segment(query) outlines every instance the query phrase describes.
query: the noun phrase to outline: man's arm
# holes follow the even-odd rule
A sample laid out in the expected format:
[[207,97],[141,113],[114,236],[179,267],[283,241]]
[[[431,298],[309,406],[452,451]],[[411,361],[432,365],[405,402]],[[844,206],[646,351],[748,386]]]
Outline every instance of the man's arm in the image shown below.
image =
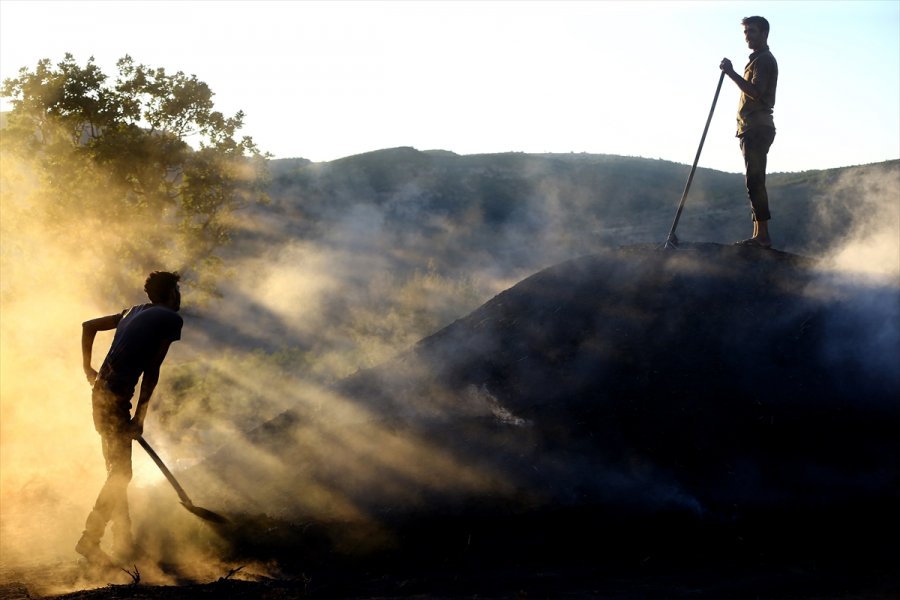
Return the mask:
[[735,71],[730,60],[725,57],[720,64],[720,69],[738,86],[741,91],[753,100],[760,100],[763,90],[759,89],[755,84],[745,79]]
[[131,421],[132,429],[132,436],[137,437],[141,435],[143,431],[143,425],[146,415],[150,399],[158,382],[159,376],[160,368],[167,354],[171,342],[167,340],[161,342],[155,354],[151,359],[147,367],[143,373],[141,386],[138,400],[134,416]]
[[83,362],[83,367],[88,383],[93,385],[97,376],[97,371],[93,369],[91,365],[92,359],[92,347],[97,332],[115,329],[121,319],[121,314],[114,314],[89,320],[82,323],[82,339],[81,343]]

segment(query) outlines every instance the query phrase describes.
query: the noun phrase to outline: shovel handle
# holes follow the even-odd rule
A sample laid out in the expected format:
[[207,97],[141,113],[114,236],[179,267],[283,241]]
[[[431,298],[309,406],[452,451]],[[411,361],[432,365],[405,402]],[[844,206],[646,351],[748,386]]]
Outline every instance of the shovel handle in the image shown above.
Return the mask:
[[171,472],[166,466],[158,455],[141,435],[135,438],[161,470],[163,474],[175,490],[179,497],[182,503],[189,507],[194,506],[184,490],[180,485]]
[[675,217],[667,238],[666,247],[676,244],[675,232],[684,207],[686,198],[690,189],[710,124],[717,102],[724,78],[725,72],[721,71],[715,93],[709,113],[693,163],[692,167],[677,209]]

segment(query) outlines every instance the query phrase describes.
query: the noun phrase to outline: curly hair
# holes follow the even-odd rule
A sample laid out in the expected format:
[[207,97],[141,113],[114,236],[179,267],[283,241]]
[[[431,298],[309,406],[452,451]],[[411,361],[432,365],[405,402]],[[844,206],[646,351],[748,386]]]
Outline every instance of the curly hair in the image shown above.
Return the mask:
[[177,286],[181,276],[176,272],[153,271],[147,278],[145,282],[144,289],[152,303],[158,303],[165,302],[169,297],[171,293]]

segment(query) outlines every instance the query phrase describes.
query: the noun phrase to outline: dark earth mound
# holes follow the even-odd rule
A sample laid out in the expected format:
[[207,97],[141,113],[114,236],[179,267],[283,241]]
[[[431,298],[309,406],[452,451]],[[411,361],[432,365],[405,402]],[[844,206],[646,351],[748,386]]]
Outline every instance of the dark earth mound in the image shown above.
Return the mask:
[[[572,260],[535,274],[390,362],[340,381],[334,396],[360,410],[354,418],[337,419],[330,413],[301,406],[248,433],[240,450],[226,448],[183,476],[189,489],[216,490],[207,495],[234,520],[217,531],[230,561],[271,561],[285,577],[257,584],[252,594],[263,596],[489,598],[886,598],[900,589],[897,512],[900,495],[900,318],[897,286],[827,273],[813,261],[776,251],[708,244],[683,244],[677,251],[636,245]],[[241,581],[180,589],[188,597],[215,594],[215,586],[231,585],[228,596],[245,598]],[[314,495],[353,509],[324,510],[309,499]],[[252,499],[266,497],[266,505],[253,508]],[[229,472],[227,484],[212,474]]]
[[[476,389],[496,406],[492,418],[420,424],[420,433],[470,463],[501,472],[515,482],[516,497],[475,501],[486,513],[484,528],[497,528],[498,551],[566,553],[575,536],[602,541],[591,555],[619,555],[646,534],[676,555],[750,549],[768,555],[814,555],[856,558],[863,547],[877,555],[894,546],[898,530],[891,516],[900,498],[900,390],[897,288],[825,275],[812,261],[775,251],[697,243],[673,252],[637,246],[571,261],[543,271],[491,300],[472,314],[427,339],[395,363],[356,375],[340,385],[344,394],[400,413],[407,404],[435,401],[449,404]],[[511,549],[502,550],[502,541],[516,539]]]
[[[365,410],[366,418],[337,423],[299,407],[247,435],[254,450],[277,456],[287,465],[271,483],[259,472],[243,493],[286,498],[224,532],[235,555],[275,560],[288,571],[312,568],[400,568],[409,573],[467,572],[489,569],[623,568],[652,561],[670,568],[698,564],[835,566],[868,569],[897,561],[897,527],[892,516],[900,499],[900,373],[898,369],[898,293],[895,286],[829,274],[807,259],[777,251],[690,243],[675,251],[649,246],[631,246],[566,262],[530,277],[387,364],[358,373],[337,385],[338,396]],[[351,503],[364,518],[324,516],[286,499],[306,493],[310,480],[326,487],[331,495]],[[457,473],[431,473],[449,483],[443,486],[405,466],[425,440],[429,449],[483,477],[476,483]],[[241,459],[224,450],[204,467],[220,472]],[[412,447],[400,462],[390,458],[405,441]],[[419,464],[431,469],[430,455],[423,451]],[[324,429],[328,437],[311,437],[308,432]]]

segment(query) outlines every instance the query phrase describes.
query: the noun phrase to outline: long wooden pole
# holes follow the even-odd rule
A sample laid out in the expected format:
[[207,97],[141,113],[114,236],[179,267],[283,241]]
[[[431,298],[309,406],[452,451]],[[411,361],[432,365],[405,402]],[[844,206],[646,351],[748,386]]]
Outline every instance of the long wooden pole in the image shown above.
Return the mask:
[[709,113],[695,158],[688,178],[672,225],[665,244],[664,248],[672,248],[677,246],[677,239],[675,236],[675,231],[681,216],[685,203],[698,163],[708,130],[722,85],[725,73],[723,70],[721,73]]

